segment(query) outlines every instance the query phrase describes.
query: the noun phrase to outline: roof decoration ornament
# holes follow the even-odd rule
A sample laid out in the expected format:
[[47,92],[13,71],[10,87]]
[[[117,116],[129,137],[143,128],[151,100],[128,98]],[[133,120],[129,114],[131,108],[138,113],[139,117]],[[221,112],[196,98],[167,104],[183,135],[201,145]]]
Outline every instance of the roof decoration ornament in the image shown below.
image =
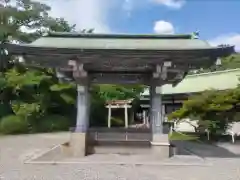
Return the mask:
[[192,36],[191,39],[199,39],[199,31],[194,31],[196,32],[193,32],[191,36]]
[[81,33],[90,34],[94,32],[94,29],[92,28],[90,29],[83,29],[80,31]]
[[218,45],[218,47],[227,48],[225,47],[230,47],[232,45],[228,44],[222,44]]

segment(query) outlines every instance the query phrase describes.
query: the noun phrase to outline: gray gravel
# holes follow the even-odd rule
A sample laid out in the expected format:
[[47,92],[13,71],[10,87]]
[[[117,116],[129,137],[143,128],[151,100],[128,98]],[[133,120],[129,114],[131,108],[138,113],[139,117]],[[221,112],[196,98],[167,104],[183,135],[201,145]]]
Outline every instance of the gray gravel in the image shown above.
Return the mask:
[[[155,166],[142,165],[138,166],[130,165],[120,165],[86,164],[73,164],[51,165],[41,165],[23,164],[23,161],[35,154],[68,140],[70,134],[62,133],[57,134],[44,134],[34,135],[16,136],[0,137],[0,179],[3,180],[116,180],[183,180],[240,180],[240,158],[230,158],[208,157],[205,160],[213,165],[211,166]],[[234,148],[235,152],[236,148]]]

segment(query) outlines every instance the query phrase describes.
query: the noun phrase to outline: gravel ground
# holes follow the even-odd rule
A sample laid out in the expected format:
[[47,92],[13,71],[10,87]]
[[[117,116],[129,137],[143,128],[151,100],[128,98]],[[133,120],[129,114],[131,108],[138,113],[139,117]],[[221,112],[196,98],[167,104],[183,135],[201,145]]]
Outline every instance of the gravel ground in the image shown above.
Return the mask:
[[[37,153],[63,142],[67,141],[70,135],[66,133],[59,133],[57,134],[42,134],[36,135],[14,136],[0,137],[0,180],[207,180],[240,180],[240,158],[230,158],[208,157],[205,160],[213,165],[211,166],[160,166],[136,165],[138,166],[130,165],[120,165],[86,164],[73,164],[51,165],[43,165],[23,164],[23,161],[30,157],[35,153]],[[240,145],[237,149],[236,146],[233,150],[240,153]]]

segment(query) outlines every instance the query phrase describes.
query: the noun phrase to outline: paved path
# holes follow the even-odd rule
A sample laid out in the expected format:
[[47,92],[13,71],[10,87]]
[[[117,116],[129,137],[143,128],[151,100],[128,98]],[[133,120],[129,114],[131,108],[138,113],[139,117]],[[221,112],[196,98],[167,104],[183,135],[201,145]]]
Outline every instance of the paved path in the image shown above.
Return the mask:
[[65,133],[58,134],[44,134],[36,135],[16,136],[0,137],[0,179],[3,180],[116,180],[190,180],[240,180],[240,158],[225,158],[207,157],[205,161],[213,163],[213,166],[159,166],[139,165],[135,166],[131,165],[120,165],[86,164],[75,164],[53,165],[41,165],[23,164],[22,162],[27,158],[32,156],[34,152],[37,153],[67,140],[69,136]]

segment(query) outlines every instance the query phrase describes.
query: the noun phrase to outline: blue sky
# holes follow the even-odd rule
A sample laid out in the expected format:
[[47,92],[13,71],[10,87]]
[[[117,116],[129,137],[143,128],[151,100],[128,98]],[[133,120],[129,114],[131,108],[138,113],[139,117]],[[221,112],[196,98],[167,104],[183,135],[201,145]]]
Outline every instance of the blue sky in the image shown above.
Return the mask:
[[199,30],[202,37],[210,39],[216,36],[232,33],[240,33],[240,23],[237,22],[237,17],[240,17],[240,0],[188,0],[182,7],[178,9],[165,6],[161,6],[154,4],[150,4],[145,8],[141,8],[134,10],[132,10],[130,16],[122,15],[123,11],[117,10],[115,11],[119,11],[114,18],[109,19],[111,28],[116,31],[120,32],[141,33],[154,33],[153,28],[155,22],[161,20],[171,23],[175,29],[175,33],[190,33],[196,30]]
[[200,37],[207,40],[214,45],[225,43],[236,45],[240,51],[240,25],[239,21],[240,13],[240,0],[48,0],[50,1],[44,0],[52,6],[52,15],[59,17],[63,17],[72,23],[77,24],[78,29],[89,28],[95,28],[95,32],[108,33],[127,33],[148,34],[152,33],[167,34],[181,34],[190,33],[194,31],[200,31]]

